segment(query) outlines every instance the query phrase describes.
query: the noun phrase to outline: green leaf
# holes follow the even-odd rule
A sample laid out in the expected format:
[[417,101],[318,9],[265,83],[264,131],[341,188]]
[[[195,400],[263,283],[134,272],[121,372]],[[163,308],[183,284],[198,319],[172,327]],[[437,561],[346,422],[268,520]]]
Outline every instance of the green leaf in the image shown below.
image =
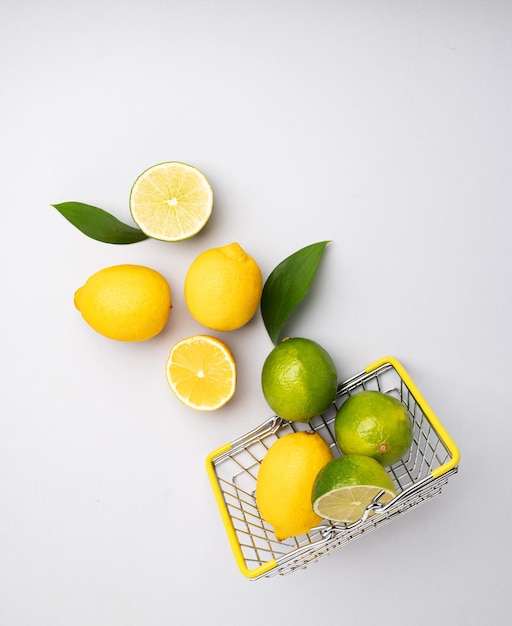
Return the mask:
[[329,241],[323,241],[305,247],[292,254],[275,267],[264,284],[261,301],[261,311],[264,324],[273,343],[277,345],[286,322],[290,315],[304,298],[309,289],[315,275],[324,250]]
[[51,205],[55,208],[70,222],[83,233],[91,238],[105,243],[118,244],[128,244],[138,242],[149,238],[140,229],[125,224],[112,215],[102,209],[86,204],[78,202],[65,202],[63,203]]

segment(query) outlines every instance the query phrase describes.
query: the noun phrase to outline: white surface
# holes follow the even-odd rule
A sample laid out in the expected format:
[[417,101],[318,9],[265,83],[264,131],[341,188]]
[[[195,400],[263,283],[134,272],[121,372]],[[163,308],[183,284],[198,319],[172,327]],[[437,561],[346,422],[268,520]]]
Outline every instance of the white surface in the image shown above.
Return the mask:
[[[512,5],[504,1],[326,1],[304,2],[170,1],[36,2],[5,0],[0,5],[2,226],[2,361],[0,459],[0,623],[4,626],[162,626],[170,624],[294,624],[473,625],[510,623],[510,475],[511,227],[511,135]],[[306,244],[332,238],[308,301],[290,323],[290,333],[314,338],[330,350],[343,379],[386,353],[399,357],[461,450],[460,472],[433,501],[298,573],[250,583],[237,570],[204,471],[205,454],[270,417],[259,385],[260,367],[271,346],[259,315],[244,329],[221,336],[231,347],[239,364],[239,386],[233,402],[215,414],[197,414],[179,405],[168,388],[162,371],[169,349],[177,339],[204,330],[188,316],[181,290],[189,263],[202,249],[237,241],[257,259],[265,276],[287,255]],[[181,160],[199,166],[211,181],[215,196],[214,216],[202,234],[178,245],[151,241],[119,247],[94,242],[77,231],[48,205],[72,199],[99,205],[129,224],[128,197],[132,182],[144,168],[163,160]],[[130,345],[108,341],[90,330],[73,306],[73,293],[96,269],[122,262],[142,263],[163,272],[172,286],[174,306],[167,329],[153,341]]]

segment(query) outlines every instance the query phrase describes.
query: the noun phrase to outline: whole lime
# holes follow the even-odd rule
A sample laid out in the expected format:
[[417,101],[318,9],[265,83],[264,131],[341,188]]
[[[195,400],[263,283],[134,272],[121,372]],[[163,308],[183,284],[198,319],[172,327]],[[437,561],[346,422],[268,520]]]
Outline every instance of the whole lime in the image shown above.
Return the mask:
[[401,402],[389,394],[374,390],[366,390],[350,396],[340,407],[336,416],[334,425],[336,441],[344,454],[366,455],[375,459],[385,466],[390,466],[402,458],[411,446],[413,437],[412,423],[407,410]]
[[322,413],[333,403],[337,390],[337,371],[332,358],[324,348],[310,339],[296,337],[285,339],[272,350],[264,362],[261,379],[264,397],[271,408],[278,416],[291,421],[308,422],[314,417]]

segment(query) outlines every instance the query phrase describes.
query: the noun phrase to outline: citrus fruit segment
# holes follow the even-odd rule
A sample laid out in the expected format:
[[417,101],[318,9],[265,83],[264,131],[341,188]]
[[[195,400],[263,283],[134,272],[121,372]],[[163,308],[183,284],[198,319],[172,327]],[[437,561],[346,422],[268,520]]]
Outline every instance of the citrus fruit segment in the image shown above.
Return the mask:
[[377,501],[382,504],[388,503],[395,497],[396,493],[393,480],[382,465],[370,457],[354,455],[347,455],[332,460],[320,470],[316,477],[312,490],[312,502],[314,512],[321,517],[336,522],[354,523],[363,517],[366,508],[381,494]]
[[366,390],[350,396],[340,407],[335,418],[335,434],[338,445],[344,454],[359,454],[371,456],[385,466],[389,466],[401,459],[411,446],[413,437],[412,424],[405,406],[398,400],[390,395],[374,390]]
[[321,517],[314,513],[311,501],[311,490],[318,471],[334,457],[328,444],[319,434],[312,431],[290,433],[279,438],[272,444],[263,458],[258,473],[256,487],[256,500],[260,514],[265,521],[273,527],[275,537],[280,541],[289,537],[305,534],[322,521]]
[[206,250],[196,257],[187,271],[184,287],[185,300],[190,313],[198,322],[208,328],[219,331],[234,330],[243,326],[253,317],[259,306],[262,290],[262,273],[256,262],[237,242],[228,245]]
[[233,396],[236,388],[236,364],[230,349],[221,341],[213,337],[205,335],[196,335],[181,340],[174,345],[169,354],[166,366],[166,375],[169,386],[179,400],[188,407],[201,411],[213,411],[225,405]]
[[169,285],[164,277],[153,269],[139,265],[125,264],[105,268],[90,276],[86,283],[75,292],[74,304],[85,320],[95,331],[109,338],[120,341],[135,342],[147,340],[161,332],[167,323],[171,308],[171,293]]
[[309,339],[296,337],[284,339],[269,353],[263,365],[261,379],[263,393],[268,404],[275,413],[284,419],[292,421],[308,422],[314,417],[325,411],[334,400],[337,390],[337,372],[334,362],[326,350],[317,343]]
[[146,170],[138,177],[133,185],[130,196],[130,211],[135,222],[147,236],[166,241],[179,241],[195,235],[204,227],[212,212],[213,198],[212,188],[203,173],[193,166],[178,162],[168,162],[155,165]]

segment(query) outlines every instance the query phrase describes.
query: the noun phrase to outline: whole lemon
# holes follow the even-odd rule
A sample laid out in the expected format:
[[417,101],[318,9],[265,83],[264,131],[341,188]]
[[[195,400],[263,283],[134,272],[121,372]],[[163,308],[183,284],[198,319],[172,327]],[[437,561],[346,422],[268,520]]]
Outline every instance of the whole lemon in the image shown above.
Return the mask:
[[76,292],[74,298],[75,305],[89,325],[99,333],[111,339],[132,342],[143,341],[153,337],[162,331],[166,324],[171,310],[171,292],[168,282],[160,273],[147,267],[129,264],[106,267],[92,275]]
[[413,430],[412,423],[406,408],[399,400],[388,394],[375,390],[365,390],[348,397],[339,408],[335,420],[335,437],[340,448],[344,454],[366,455],[372,457],[385,466],[390,466],[402,458],[412,445],[413,437]]
[[232,243],[226,246],[209,249],[200,254],[191,264],[186,275],[184,287],[185,300],[191,315],[200,323],[208,328],[219,331],[227,331],[239,328],[248,322],[257,311],[262,293],[262,275],[259,267],[253,258],[246,253],[238,243]]
[[274,534],[278,540],[307,533],[323,519],[313,512],[311,497],[313,485],[318,472],[334,457],[330,447],[318,433],[311,431],[304,431],[285,435],[274,442],[263,458],[258,472],[256,486],[256,501],[261,517],[273,527]]
[[274,412],[284,419],[292,421],[308,422],[314,417],[325,411],[334,400],[337,390],[337,372],[333,360],[324,348],[310,339],[297,337],[285,339],[270,352],[263,365],[261,380],[263,393],[267,402]]

